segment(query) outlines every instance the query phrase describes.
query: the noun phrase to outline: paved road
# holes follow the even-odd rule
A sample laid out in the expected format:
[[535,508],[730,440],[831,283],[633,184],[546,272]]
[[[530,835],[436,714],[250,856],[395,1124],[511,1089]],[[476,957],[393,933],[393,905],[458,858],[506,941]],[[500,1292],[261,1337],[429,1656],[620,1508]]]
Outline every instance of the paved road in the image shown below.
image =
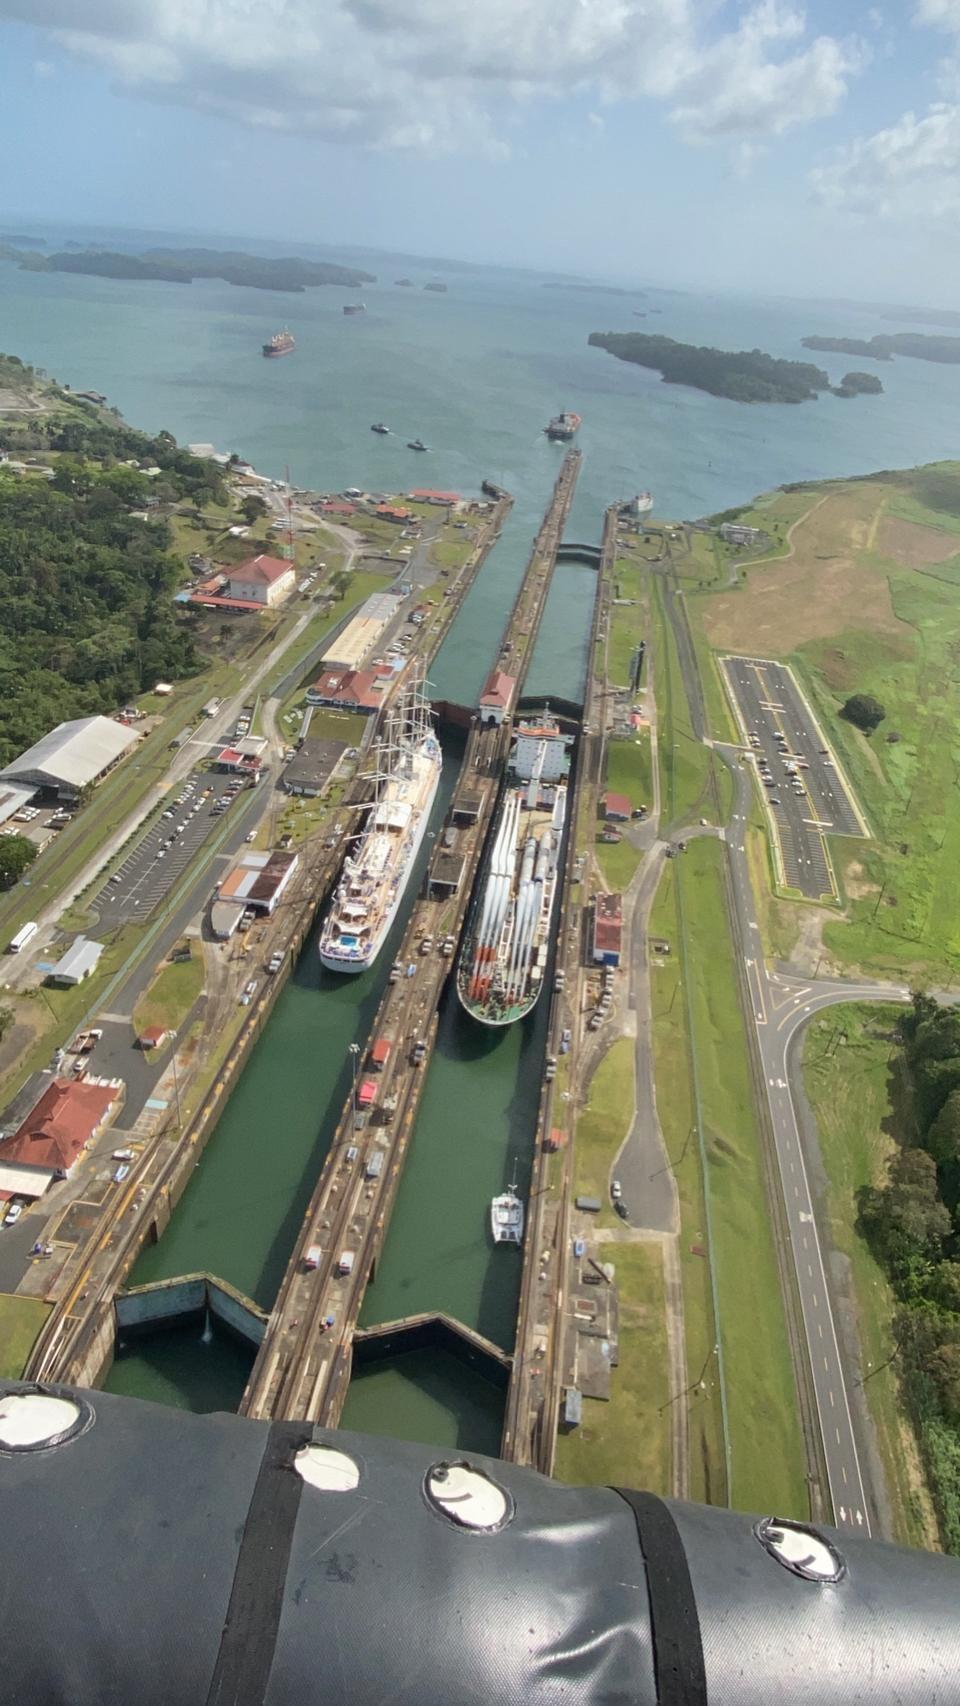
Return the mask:
[[837,1526],[866,1534],[871,1532],[871,1507],[863,1479],[860,1454],[814,1211],[791,1077],[798,1064],[789,1058],[791,1043],[813,1012],[840,1002],[870,999],[907,1000],[910,992],[903,986],[826,981],[815,983],[768,974],[763,954],[743,837],[750,803],[751,778],[733,750],[727,753],[735,780],[734,816],[727,836],[737,928],[742,942],[747,943],[746,970],[787,1219],[830,1492]]

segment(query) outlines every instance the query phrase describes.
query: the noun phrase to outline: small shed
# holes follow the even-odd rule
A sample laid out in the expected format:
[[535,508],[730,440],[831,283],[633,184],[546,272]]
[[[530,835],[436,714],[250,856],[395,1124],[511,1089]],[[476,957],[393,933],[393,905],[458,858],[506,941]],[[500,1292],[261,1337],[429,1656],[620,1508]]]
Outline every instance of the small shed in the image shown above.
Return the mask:
[[104,945],[79,935],[52,968],[48,974],[49,981],[68,986],[75,986],[81,983],[95,971],[104,949]]
[[383,1070],[389,1058],[392,1046],[389,1040],[381,1037],[374,1042],[369,1052],[369,1063],[373,1070],[379,1072]]
[[164,1026],[149,1026],[141,1033],[139,1039],[141,1050],[150,1051],[161,1046],[169,1033]]
[[622,794],[608,791],[602,796],[601,803],[604,817],[608,821],[628,821],[631,816],[631,806],[629,798]]

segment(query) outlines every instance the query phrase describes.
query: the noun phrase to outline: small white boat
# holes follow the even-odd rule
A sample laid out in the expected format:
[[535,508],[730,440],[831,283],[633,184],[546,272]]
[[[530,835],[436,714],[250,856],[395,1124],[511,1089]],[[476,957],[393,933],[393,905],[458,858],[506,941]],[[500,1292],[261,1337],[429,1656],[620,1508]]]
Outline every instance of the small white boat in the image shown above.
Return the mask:
[[524,1204],[517,1194],[516,1178],[515,1177],[507,1191],[493,1198],[490,1211],[491,1231],[495,1243],[508,1243],[520,1246],[523,1240],[524,1220]]

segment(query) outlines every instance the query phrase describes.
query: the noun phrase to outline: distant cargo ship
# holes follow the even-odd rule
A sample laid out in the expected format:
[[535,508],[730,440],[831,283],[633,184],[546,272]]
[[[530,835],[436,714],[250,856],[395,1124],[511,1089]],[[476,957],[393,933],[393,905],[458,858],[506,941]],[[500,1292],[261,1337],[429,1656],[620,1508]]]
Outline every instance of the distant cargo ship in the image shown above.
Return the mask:
[[344,305],[342,310],[344,315],[356,315],[364,313],[367,310],[365,304],[354,304]]
[[400,695],[386,717],[384,732],[374,749],[376,793],[355,850],[345,858],[339,883],[321,932],[319,952],[322,965],[331,972],[360,973],[371,967],[386,939],[414,869],[440,779],[443,758],[433,730],[423,677]]
[[643,491],[636,496],[632,503],[631,508],[636,515],[646,514],[652,510],[654,501],[652,493],[648,491]]
[[566,813],[570,738],[561,732],[554,718],[545,715],[541,721],[519,723],[502,794],[457,968],[457,994],[464,1009],[481,1023],[495,1027],[510,1025],[531,1011],[541,991],[547,959]]
[[262,347],[262,353],[264,357],[275,358],[291,353],[296,347],[294,338],[288,329],[283,329],[272,336]]
[[581,425],[581,418],[579,414],[572,412],[562,412],[550,420],[544,431],[550,440],[560,440],[565,441],[573,438]]

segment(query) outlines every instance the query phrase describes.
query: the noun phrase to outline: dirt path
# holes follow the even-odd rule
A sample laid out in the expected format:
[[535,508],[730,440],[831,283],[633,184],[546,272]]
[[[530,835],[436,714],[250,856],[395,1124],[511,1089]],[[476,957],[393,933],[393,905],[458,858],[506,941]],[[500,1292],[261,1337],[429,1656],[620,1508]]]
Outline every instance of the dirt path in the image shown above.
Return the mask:
[[782,563],[792,558],[796,553],[796,547],[794,543],[794,536],[799,527],[807,521],[826,501],[831,494],[827,493],[822,496],[789,526],[786,534],[787,550],[766,556],[750,560],[742,566],[751,569],[768,562]]

